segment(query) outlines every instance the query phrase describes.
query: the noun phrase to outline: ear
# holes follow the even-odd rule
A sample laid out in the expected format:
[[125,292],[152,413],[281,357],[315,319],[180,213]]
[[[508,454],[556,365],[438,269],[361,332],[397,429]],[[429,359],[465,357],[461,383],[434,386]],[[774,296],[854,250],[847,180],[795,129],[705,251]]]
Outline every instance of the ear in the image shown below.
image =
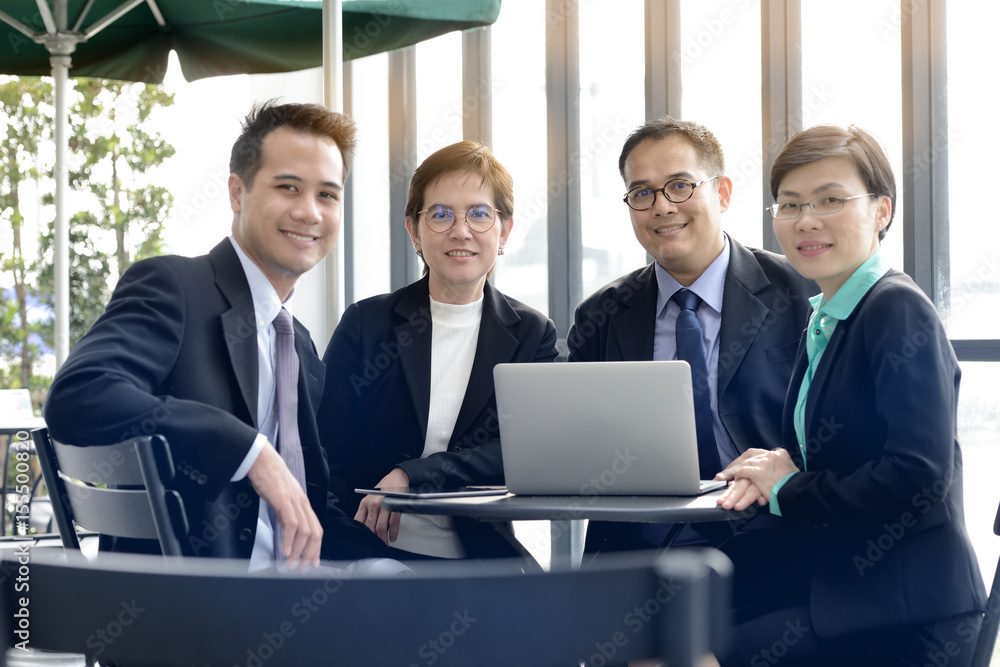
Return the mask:
[[876,212],[876,219],[879,231],[885,229],[892,217],[892,204],[889,197],[884,195],[879,197]]
[[231,173],[228,179],[228,188],[231,210],[235,213],[240,213],[242,208],[241,200],[244,193],[248,189],[244,187],[243,181],[237,174]]
[[412,243],[416,246],[420,243],[419,231],[418,222],[416,226],[412,223],[411,219],[408,215],[405,220],[405,226],[411,238]]
[[720,177],[718,180],[718,192],[720,200],[720,208],[722,212],[727,211],[731,203],[732,189],[732,182],[730,178],[726,177]]
[[502,243],[506,243],[514,225],[513,218],[510,218],[506,221],[501,223],[501,231],[500,238]]

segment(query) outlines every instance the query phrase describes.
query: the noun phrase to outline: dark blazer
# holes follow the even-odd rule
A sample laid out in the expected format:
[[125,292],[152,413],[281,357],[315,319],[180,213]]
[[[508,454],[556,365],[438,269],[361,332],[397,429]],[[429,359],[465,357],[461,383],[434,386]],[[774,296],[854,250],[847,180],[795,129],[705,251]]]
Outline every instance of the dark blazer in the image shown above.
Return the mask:
[[[802,278],[781,255],[743,246],[730,237],[730,260],[724,284],[718,370],[718,409],[720,418],[735,446],[741,453],[752,447],[773,448],[781,443],[781,413],[797,346],[809,309],[808,297],[820,292],[814,282]],[[652,361],[658,287],[653,263],[603,287],[579,304],[568,337],[569,361]],[[650,524],[621,524],[592,521],[588,527],[585,550],[591,552],[657,548],[669,526]],[[729,538],[735,530],[747,527],[746,523],[698,529],[715,544]],[[767,522],[757,520],[752,527],[763,528]]]
[[[426,434],[430,395],[432,325],[427,276],[395,292],[362,300],[346,309],[323,358],[328,367],[325,392],[319,410],[320,435],[330,462],[333,487],[347,513],[356,512],[361,499],[354,488],[370,488],[397,466],[409,475],[411,486],[429,490],[473,484],[503,484],[503,472],[493,375],[497,363],[551,361],[557,356],[555,326],[545,315],[503,294],[486,282],[483,311],[475,357],[467,389],[447,451],[421,459]],[[469,553],[486,556],[479,538],[495,546],[497,533],[480,522],[456,520],[459,536]]]
[[[817,367],[806,404],[807,471],[793,475],[778,493],[779,506],[786,521],[802,523],[810,535],[810,552],[802,557],[809,566],[810,608],[817,636],[830,637],[857,630],[919,623],[984,609],[986,600],[982,578],[965,529],[962,495],[962,459],[957,437],[956,417],[960,374],[958,362],[933,305],[907,275],[891,269],[865,296],[848,319],[839,322]],[[803,336],[784,412],[783,443],[801,469],[802,459],[793,426],[793,412],[808,361]]]
[[[808,297],[820,292],[814,283],[801,277],[782,256],[762,250],[747,248],[730,238],[731,255],[724,286],[718,372],[718,401],[720,418],[735,446],[741,453],[752,447],[772,448],[780,443],[780,418],[796,349],[809,310]],[[653,263],[624,276],[597,291],[578,306],[568,337],[569,361],[625,361],[652,360],[658,286]]]
[[[165,255],[136,263],[122,276],[104,314],[74,349],[54,380],[46,400],[44,416],[53,438],[81,446],[121,441],[139,434],[165,434],[170,444],[191,529],[189,545],[195,555],[248,559],[252,550],[260,501],[248,480],[229,482],[249,450],[257,434],[257,344],[252,296],[240,261],[228,238],[206,255],[193,258]],[[350,559],[383,554],[380,541],[370,539],[371,532],[336,508],[328,491],[328,468],[318,437],[314,410],[323,389],[324,369],[306,329],[295,320],[296,347],[300,362],[298,418],[310,503],[325,528],[323,557]],[[121,550],[149,550],[134,543],[115,546]]]

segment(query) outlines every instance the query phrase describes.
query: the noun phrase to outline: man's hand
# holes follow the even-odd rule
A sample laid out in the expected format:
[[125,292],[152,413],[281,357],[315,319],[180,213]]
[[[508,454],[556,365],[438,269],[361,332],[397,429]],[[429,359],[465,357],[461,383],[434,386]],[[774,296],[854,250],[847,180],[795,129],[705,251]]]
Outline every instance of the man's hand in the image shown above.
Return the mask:
[[268,443],[263,449],[246,475],[258,495],[269,504],[284,532],[281,548],[287,559],[288,570],[300,569],[304,571],[310,567],[318,567],[323,530],[305,492],[299,485],[275,448]]
[[[383,496],[367,495],[362,500],[354,519],[363,523],[387,545],[397,539],[401,514],[394,512],[389,512],[382,509]],[[409,486],[408,474],[399,468],[395,468],[375,486],[380,489],[391,489],[395,488],[406,490]]]
[[752,449],[745,452],[722,471],[716,475],[715,479],[731,481],[729,488],[716,502],[725,509],[744,510],[755,502],[762,506],[769,504],[771,491],[775,484],[789,474],[799,471],[785,449],[777,448],[772,450]]

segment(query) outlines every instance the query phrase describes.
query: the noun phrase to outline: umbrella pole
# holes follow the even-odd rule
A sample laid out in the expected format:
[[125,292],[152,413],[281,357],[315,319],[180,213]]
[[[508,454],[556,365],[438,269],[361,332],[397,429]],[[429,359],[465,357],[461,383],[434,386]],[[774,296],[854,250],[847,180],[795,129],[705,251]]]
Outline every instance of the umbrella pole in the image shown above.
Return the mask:
[[75,42],[58,51],[50,44],[52,71],[54,81],[55,143],[56,150],[55,175],[54,270],[54,324],[56,363],[57,370],[66,359],[70,347],[69,236],[66,202],[68,189],[68,145],[69,135],[67,85],[71,58],[70,54],[75,47]]

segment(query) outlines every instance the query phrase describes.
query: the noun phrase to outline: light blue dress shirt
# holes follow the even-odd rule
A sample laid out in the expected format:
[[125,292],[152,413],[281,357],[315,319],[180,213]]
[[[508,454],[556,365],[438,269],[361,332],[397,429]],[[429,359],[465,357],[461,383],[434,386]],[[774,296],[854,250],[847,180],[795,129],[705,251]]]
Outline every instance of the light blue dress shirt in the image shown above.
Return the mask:
[[[793,416],[793,424],[803,463],[803,471],[807,466],[807,454],[805,428],[805,413],[809,390],[813,377],[837,324],[850,316],[861,300],[874,285],[891,268],[878,248],[866,261],[862,263],[828,302],[822,293],[809,299],[813,309],[806,335],[808,366],[800,386]],[[795,473],[790,473],[773,486],[770,496],[770,510],[772,514],[781,515],[777,494],[783,486]]]
[[[703,301],[696,313],[703,330],[703,347],[706,359],[713,421],[713,429],[723,468],[740,455],[720,420],[718,408],[718,369],[724,286],[730,258],[730,246],[728,238],[724,234],[724,248],[720,254],[688,289],[698,295]],[[654,263],[658,289],[653,349],[653,360],[677,360],[677,350],[675,334],[676,320],[681,308],[670,297],[684,287],[657,263]]]

